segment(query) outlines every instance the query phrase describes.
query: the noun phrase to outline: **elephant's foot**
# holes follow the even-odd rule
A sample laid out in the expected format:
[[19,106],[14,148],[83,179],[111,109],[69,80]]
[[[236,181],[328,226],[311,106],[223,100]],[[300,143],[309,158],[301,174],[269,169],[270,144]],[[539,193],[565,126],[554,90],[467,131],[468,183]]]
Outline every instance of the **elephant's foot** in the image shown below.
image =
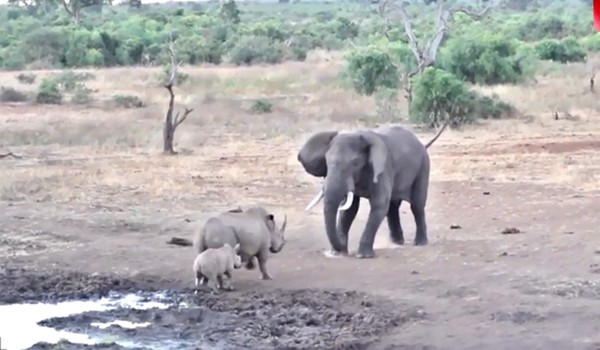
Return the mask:
[[261,274],[260,279],[263,280],[272,280],[273,278],[270,274],[266,273],[262,273],[264,274]]
[[330,250],[323,251],[326,258],[339,258],[347,256],[347,253],[343,252],[339,252],[332,249]]
[[428,240],[427,237],[418,237],[420,238],[415,238],[414,243],[415,246],[424,246],[428,244]]
[[399,245],[404,245],[405,241],[404,238],[397,238],[393,236],[391,238],[391,242],[396,245],[401,246]]
[[357,251],[356,258],[361,259],[365,259],[374,258],[375,256],[374,251],[372,247],[360,246],[359,245],[358,253]]

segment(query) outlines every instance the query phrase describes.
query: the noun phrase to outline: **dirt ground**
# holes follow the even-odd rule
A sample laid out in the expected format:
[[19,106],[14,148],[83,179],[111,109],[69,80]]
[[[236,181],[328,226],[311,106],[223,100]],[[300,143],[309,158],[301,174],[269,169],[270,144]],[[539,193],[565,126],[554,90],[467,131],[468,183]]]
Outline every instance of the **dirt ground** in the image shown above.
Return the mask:
[[[189,293],[193,284],[191,266],[194,256],[190,248],[167,245],[165,241],[174,236],[190,238],[205,218],[223,210],[260,203],[273,210],[277,220],[288,214],[287,245],[268,262],[274,280],[260,281],[258,270],[237,270],[233,280],[236,291],[198,301],[212,310],[233,310],[245,322],[277,319],[272,312],[242,314],[251,305],[264,305],[257,310],[292,310],[304,298],[308,309],[293,312],[320,315],[316,333],[303,334],[309,339],[325,339],[320,343],[297,343],[295,348],[416,349],[600,349],[600,215],[600,151],[600,113],[590,108],[578,108],[576,99],[570,102],[570,114],[580,118],[555,120],[551,110],[541,108],[518,120],[496,121],[444,133],[430,149],[432,171],[427,212],[430,245],[413,247],[414,225],[408,206],[402,205],[401,216],[407,244],[398,248],[389,243],[386,223],[382,224],[376,239],[376,259],[364,260],[351,258],[327,259],[322,253],[328,247],[319,206],[308,214],[302,210],[320,188],[319,181],[304,173],[294,157],[312,125],[298,132],[265,131],[262,136],[206,121],[179,130],[181,155],[169,157],[158,154],[160,125],[152,125],[151,107],[134,115],[107,109],[79,110],[61,123],[61,106],[42,108],[9,104],[0,108],[0,135],[13,141],[0,141],[1,145],[24,158],[0,160],[2,179],[0,214],[0,302],[94,296],[113,290],[171,290]],[[340,313],[365,312],[363,298],[372,298],[372,318],[336,323],[322,316],[325,309]],[[364,200],[351,231],[350,249],[355,249],[369,209],[368,202]],[[292,128],[302,121],[295,119],[283,120],[284,107],[271,117],[278,128]],[[289,339],[269,328],[268,342],[256,343],[265,348],[286,348],[272,339]],[[122,136],[117,129],[104,130],[124,122],[140,127]],[[331,109],[327,126],[354,127],[353,123],[335,121]],[[190,334],[190,315],[180,315],[169,320],[185,323]],[[432,136],[432,132],[416,132],[425,143]],[[284,320],[277,328],[291,324],[305,315]],[[79,140],[67,125],[78,125]],[[502,234],[506,228],[517,228],[519,233]],[[542,91],[548,100],[557,92]],[[67,328],[68,321],[52,321]],[[324,334],[343,333],[331,339]],[[151,319],[146,313],[135,317]]]

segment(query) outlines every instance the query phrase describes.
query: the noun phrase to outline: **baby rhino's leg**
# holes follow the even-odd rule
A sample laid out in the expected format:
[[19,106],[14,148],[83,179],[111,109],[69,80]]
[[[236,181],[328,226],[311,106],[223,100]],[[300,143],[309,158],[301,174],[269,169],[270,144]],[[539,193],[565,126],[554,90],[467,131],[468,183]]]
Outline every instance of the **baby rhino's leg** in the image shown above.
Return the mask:
[[210,276],[212,277],[208,279],[208,287],[211,289],[212,293],[217,294],[219,293],[219,289],[218,276]]

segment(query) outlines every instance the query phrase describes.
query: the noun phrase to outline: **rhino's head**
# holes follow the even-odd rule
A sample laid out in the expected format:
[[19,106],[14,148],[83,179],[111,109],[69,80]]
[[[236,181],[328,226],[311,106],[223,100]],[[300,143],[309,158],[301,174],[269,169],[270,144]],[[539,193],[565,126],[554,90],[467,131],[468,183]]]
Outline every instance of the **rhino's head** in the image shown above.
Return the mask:
[[268,214],[267,219],[268,217],[268,222],[267,226],[269,229],[271,237],[271,244],[269,249],[271,253],[279,253],[283,248],[285,244],[285,240],[284,233],[286,228],[287,220],[287,215],[284,215],[284,219],[281,227],[277,227],[275,223],[273,214]]
[[270,234],[271,242],[269,249],[271,253],[278,253],[282,250],[285,243],[284,233],[286,228],[287,220],[287,215],[284,215],[284,219],[282,225],[279,227],[277,227],[273,214],[269,213],[262,207],[256,206],[258,207],[252,207],[247,209],[246,212],[258,216],[264,220],[266,226]]

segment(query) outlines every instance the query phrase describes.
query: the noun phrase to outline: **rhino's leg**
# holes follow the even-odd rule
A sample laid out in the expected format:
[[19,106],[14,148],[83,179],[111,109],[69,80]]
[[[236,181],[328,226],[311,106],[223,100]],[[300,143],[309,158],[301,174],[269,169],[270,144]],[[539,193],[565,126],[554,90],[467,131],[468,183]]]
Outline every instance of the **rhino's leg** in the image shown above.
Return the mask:
[[195,278],[195,286],[194,290],[195,288],[194,294],[198,294],[198,291],[200,283],[200,280],[197,275]]
[[213,294],[217,294],[219,293],[218,282],[218,277],[216,277],[208,280],[208,286],[211,290]]
[[255,267],[254,260],[254,256],[250,256],[252,257],[248,257],[246,264],[246,269],[251,270],[253,270]]
[[233,291],[234,289],[232,285],[232,275],[230,271],[226,271],[224,275],[225,275],[229,278],[223,280],[224,282],[223,289],[229,291]]
[[217,279],[218,287],[219,288],[223,289],[224,285],[224,280],[223,275],[219,275],[221,274],[217,275]]
[[261,250],[257,255],[258,263],[259,265],[259,269],[261,273],[261,279],[266,280],[271,280],[272,276],[268,273],[266,266],[267,259],[268,255],[268,250],[266,249],[261,249]]

